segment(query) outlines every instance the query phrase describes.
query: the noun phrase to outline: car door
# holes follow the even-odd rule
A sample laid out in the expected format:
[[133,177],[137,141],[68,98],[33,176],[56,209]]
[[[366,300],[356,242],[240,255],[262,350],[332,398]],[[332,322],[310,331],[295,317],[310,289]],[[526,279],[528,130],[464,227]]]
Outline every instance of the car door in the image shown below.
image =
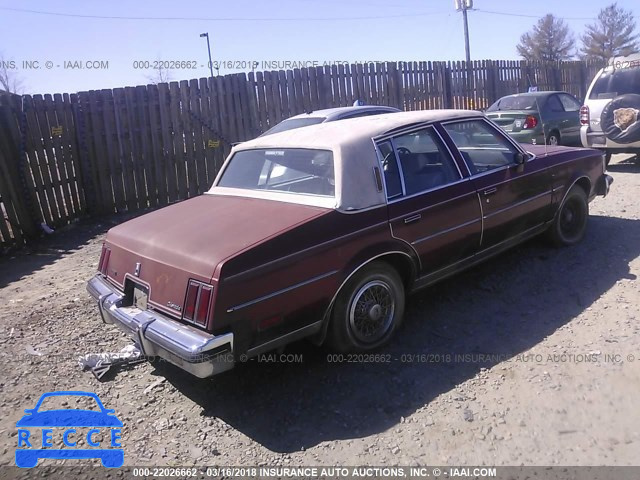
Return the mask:
[[[481,200],[483,225],[481,244],[481,250],[495,247],[508,240],[531,231],[545,223],[551,214],[551,180],[549,171],[532,156],[527,155],[498,128],[484,118],[443,123],[443,127],[450,137],[471,173],[471,179]],[[527,159],[522,165],[517,162],[517,154],[526,155]]]
[[481,227],[480,207],[475,187],[469,179],[463,177],[450,152],[432,125],[380,141],[377,145],[384,175],[386,193],[388,198],[388,212],[391,231],[393,236],[410,244],[420,258],[422,275],[433,273],[442,268],[477,252],[480,243]]
[[574,97],[566,93],[558,94],[558,96],[564,109],[564,117],[562,129],[560,133],[563,140],[562,144],[579,145],[580,143],[580,128],[581,128],[579,112],[582,104]]
[[560,100],[556,94],[548,96],[544,104],[540,113],[541,119],[546,137],[548,137],[555,129],[560,135],[560,142],[564,143],[565,139],[563,132],[567,125],[566,126],[565,120],[566,114]]

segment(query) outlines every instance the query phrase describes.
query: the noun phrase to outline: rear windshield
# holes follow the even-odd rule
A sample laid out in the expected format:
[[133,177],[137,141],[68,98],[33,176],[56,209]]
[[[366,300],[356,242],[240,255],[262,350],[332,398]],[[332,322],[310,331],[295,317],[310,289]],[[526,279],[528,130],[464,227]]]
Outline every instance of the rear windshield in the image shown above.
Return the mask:
[[223,187],[227,187],[251,190],[273,191],[300,194],[306,194],[331,197],[335,197],[334,164],[332,151],[308,149],[256,149],[237,152],[231,159],[217,185]]
[[486,110],[490,112],[493,111],[522,110],[532,110],[536,109],[536,99],[532,96],[510,96],[501,98],[497,101]]
[[298,118],[285,120],[281,122],[265,132],[260,136],[264,136],[285,131],[299,128],[324,122],[325,118],[323,117],[309,117],[305,118]]
[[640,94],[640,68],[628,68],[628,69],[609,71],[605,71],[596,81],[590,93],[590,99],[612,99],[620,95],[633,93]]

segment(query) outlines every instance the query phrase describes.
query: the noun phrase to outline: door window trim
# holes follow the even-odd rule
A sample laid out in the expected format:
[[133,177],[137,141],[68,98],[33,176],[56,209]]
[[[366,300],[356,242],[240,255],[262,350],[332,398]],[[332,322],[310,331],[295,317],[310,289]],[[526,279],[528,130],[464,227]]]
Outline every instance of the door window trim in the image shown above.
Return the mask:
[[[379,166],[381,170],[386,202],[388,204],[392,204],[405,199],[409,199],[444,188],[461,183],[469,178],[462,173],[455,156],[444,137],[434,123],[430,122],[425,124],[413,125],[408,128],[390,135],[381,136],[373,139],[374,145],[376,149]],[[407,196],[403,169],[400,161],[395,140],[398,137],[420,131],[427,130],[434,133],[434,138],[439,150],[454,166],[459,178],[452,182],[437,186],[408,195]],[[388,141],[393,149],[395,160],[400,178],[402,190],[402,195],[389,199],[387,192],[387,187],[382,162],[382,154],[380,150],[380,145]]]
[[[566,113],[579,112],[581,106],[579,101],[572,95],[568,93],[559,93],[557,95]],[[573,103],[574,101],[578,109],[574,110],[567,110],[562,99],[564,98],[569,98]]]
[[466,122],[479,121],[483,121],[496,133],[504,138],[516,148],[522,154],[529,155],[529,153],[507,134],[485,117],[473,117],[475,118],[457,119],[440,122],[448,138],[456,148],[457,155],[459,156],[469,172],[469,178],[476,178],[496,172],[512,168],[517,164],[508,165],[483,172],[473,174],[466,160],[453,140],[444,127],[446,125]]
[[[566,113],[566,111],[562,102],[559,96],[560,95],[556,93],[554,94],[549,96],[546,102],[545,103],[545,107],[548,107],[550,112],[553,113]],[[556,101],[560,106],[561,110],[552,110],[550,105],[549,107],[548,103],[553,100],[551,99],[555,99]]]

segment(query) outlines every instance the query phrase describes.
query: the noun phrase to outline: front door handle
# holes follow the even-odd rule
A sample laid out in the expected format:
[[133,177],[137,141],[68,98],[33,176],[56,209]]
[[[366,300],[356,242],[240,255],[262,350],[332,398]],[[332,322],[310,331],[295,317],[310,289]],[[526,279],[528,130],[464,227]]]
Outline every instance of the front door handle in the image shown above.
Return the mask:
[[497,188],[495,187],[491,188],[490,188],[483,191],[483,194],[486,196],[492,195],[496,193],[497,192]]
[[407,224],[415,222],[420,220],[421,218],[421,214],[417,214],[405,218],[404,221],[405,224]]

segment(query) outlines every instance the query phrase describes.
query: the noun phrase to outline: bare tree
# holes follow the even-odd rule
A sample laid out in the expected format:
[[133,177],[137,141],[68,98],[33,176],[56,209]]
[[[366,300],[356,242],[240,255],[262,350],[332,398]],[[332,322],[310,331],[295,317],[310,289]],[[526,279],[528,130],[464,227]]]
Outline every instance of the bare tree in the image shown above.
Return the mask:
[[170,70],[164,67],[164,62],[158,58],[157,64],[157,68],[151,71],[154,72],[146,76],[148,81],[153,84],[166,83],[171,82],[172,78]]
[[585,34],[581,36],[582,45],[581,52],[585,59],[607,60],[618,55],[628,55],[638,50],[638,34],[635,34],[636,23],[632,13],[614,3],[600,10],[596,23],[587,25]]
[[17,62],[10,60],[5,60],[4,56],[0,55],[0,94],[4,92],[21,95],[23,91],[23,82],[17,73]]
[[520,43],[516,46],[518,52],[525,60],[550,61],[568,60],[573,57],[574,36],[564,21],[551,14],[547,14],[534,25],[533,30],[522,35],[520,39]]

